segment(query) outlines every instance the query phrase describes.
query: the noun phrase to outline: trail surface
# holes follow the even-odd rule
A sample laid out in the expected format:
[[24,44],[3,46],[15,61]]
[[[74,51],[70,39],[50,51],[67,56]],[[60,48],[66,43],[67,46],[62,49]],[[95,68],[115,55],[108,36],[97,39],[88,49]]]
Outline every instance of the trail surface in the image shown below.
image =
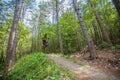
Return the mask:
[[99,70],[96,70],[83,66],[77,64],[72,62],[73,61],[70,61],[64,58],[54,54],[48,54],[48,57],[55,62],[61,66],[62,68],[70,70],[78,79],[79,80],[120,80],[120,78],[118,78],[112,75],[109,75]]

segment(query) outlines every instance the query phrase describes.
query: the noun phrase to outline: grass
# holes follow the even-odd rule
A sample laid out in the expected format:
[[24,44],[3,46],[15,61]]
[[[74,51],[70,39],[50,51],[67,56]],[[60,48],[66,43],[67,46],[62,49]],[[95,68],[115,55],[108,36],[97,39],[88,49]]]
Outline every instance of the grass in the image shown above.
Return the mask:
[[61,79],[66,78],[66,80],[75,80],[71,73],[67,71],[67,72],[65,71],[61,68],[55,63],[48,58],[45,54],[41,53],[35,53],[30,55],[25,56],[18,61],[12,69],[12,70],[8,75],[6,80],[63,80]]

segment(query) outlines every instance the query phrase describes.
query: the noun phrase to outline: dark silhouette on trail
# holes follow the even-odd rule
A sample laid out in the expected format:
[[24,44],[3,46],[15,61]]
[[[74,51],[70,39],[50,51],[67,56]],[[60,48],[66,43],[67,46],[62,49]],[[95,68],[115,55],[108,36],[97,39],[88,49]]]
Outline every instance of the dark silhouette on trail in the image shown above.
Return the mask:
[[43,40],[42,39],[43,47],[44,53],[47,46],[48,46],[47,35],[48,34],[45,34]]
[[48,45],[48,41],[44,39],[43,40],[43,46],[45,49]]

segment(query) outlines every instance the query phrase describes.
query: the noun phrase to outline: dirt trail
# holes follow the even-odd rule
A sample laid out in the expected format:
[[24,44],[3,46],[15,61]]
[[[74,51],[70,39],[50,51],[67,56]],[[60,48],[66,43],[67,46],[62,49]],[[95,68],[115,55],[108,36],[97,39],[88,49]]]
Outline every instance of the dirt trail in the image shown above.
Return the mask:
[[68,60],[64,58],[54,54],[48,54],[48,57],[52,60],[58,64],[62,67],[69,70],[74,74],[75,74],[75,75],[78,79],[79,80],[120,80],[120,78],[116,78],[115,76],[106,74],[103,72],[99,70],[94,70],[90,68],[83,66],[79,65]]

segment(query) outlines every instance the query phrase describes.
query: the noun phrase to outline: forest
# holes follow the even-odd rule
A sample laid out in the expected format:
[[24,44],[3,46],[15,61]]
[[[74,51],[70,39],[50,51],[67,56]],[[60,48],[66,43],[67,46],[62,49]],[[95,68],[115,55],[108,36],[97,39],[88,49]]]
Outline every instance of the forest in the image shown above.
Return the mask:
[[120,0],[0,0],[0,80],[120,80]]

